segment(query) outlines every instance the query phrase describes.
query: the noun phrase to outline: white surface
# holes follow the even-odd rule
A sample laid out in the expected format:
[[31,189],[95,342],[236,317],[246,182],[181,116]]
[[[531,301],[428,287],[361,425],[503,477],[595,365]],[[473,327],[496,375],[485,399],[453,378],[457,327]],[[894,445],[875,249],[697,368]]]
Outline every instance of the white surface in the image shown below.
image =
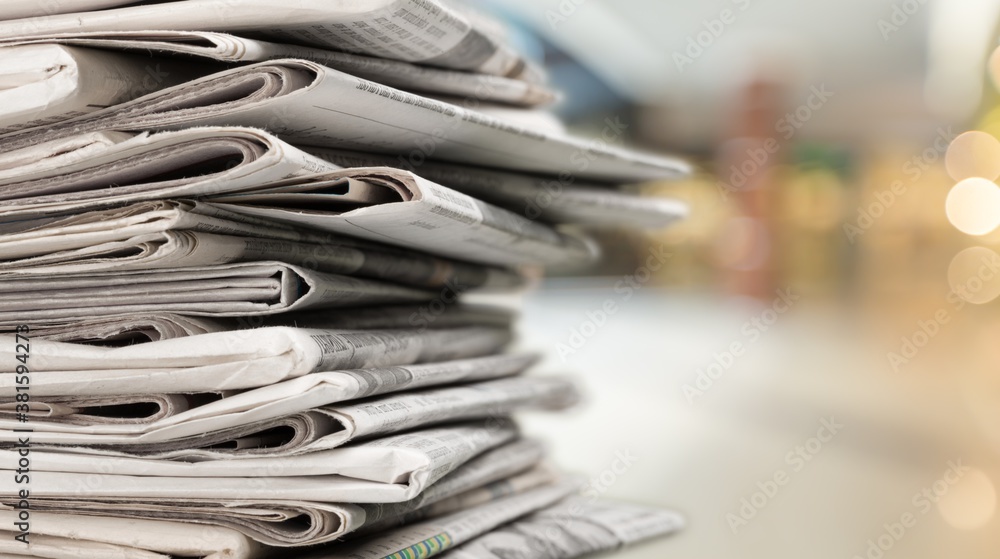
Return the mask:
[[[551,357],[544,370],[579,373],[591,401],[572,415],[532,416],[524,424],[550,441],[559,464],[594,477],[612,465],[617,451],[631,451],[639,461],[609,487],[607,496],[675,508],[687,516],[690,527],[682,534],[617,554],[621,559],[688,558],[846,558],[865,554],[868,539],[883,534],[882,525],[913,509],[911,495],[940,477],[948,459],[983,460],[976,450],[961,446],[944,448],[924,427],[903,416],[933,417],[932,403],[954,417],[949,398],[913,402],[873,380],[884,372],[884,353],[866,352],[861,333],[822,317],[815,305],[802,303],[777,321],[694,406],[688,403],[680,388],[712,361],[712,354],[746,338],[740,328],[748,318],[761,313],[761,307],[717,298],[655,292],[649,287],[625,303],[610,283],[549,283],[526,301],[522,326],[524,344],[556,354],[556,346],[594,310],[611,298],[621,307],[581,350],[564,362]],[[884,556],[888,557],[984,557],[996,547],[997,519],[984,530],[961,533],[945,525],[936,510],[931,510]],[[778,469],[789,470],[791,481],[735,536],[725,518]],[[848,425],[797,474],[785,462],[785,454],[814,435],[821,419],[832,414]]]

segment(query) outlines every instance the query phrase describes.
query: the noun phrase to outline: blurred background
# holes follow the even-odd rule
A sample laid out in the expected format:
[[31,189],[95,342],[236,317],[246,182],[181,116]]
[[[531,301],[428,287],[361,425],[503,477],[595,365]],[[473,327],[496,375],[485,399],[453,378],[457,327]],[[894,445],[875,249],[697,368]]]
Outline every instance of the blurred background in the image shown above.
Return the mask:
[[819,3],[790,0],[492,0],[486,4],[513,23],[523,48],[545,62],[557,87],[572,94],[554,109],[575,133],[597,139],[612,126],[620,143],[687,157],[700,169],[689,181],[631,186],[646,195],[682,199],[692,207],[689,219],[673,228],[641,234],[599,231],[606,255],[598,269],[557,272],[524,302],[524,343],[550,353],[549,369],[580,373],[592,398],[572,419],[533,417],[528,428],[560,442],[553,448],[563,465],[587,475],[591,492],[680,509],[691,523],[684,535],[627,551],[621,558],[822,557],[862,558],[995,557],[1000,543],[997,491],[1000,481],[1000,291],[1000,187],[1000,104],[990,66],[1000,33],[1000,0],[849,0]]

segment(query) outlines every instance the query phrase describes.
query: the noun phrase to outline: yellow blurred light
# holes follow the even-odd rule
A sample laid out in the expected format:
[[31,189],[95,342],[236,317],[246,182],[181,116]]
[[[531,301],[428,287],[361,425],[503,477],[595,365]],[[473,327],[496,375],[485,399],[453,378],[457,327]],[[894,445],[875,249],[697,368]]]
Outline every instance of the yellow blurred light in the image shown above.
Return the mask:
[[990,249],[982,247],[971,247],[960,252],[951,261],[948,271],[948,281],[951,288],[958,296],[973,304],[986,304],[1000,297],[1000,275],[995,272],[996,263],[1000,260],[1000,255]]
[[982,178],[968,178],[960,182],[952,188],[947,197],[946,204],[946,212],[949,220],[954,227],[966,234],[980,236],[992,232],[1000,223],[1000,187],[990,180]]
[[991,521],[996,513],[997,503],[997,497],[994,484],[984,472],[976,469],[971,469],[942,497],[938,504],[938,510],[946,522],[953,527],[962,530],[973,530],[983,527]]
[[1000,89],[1000,47],[997,47],[991,54],[988,61],[988,70],[995,88]]
[[1000,142],[993,135],[980,131],[969,131],[958,136],[952,141],[947,150],[945,160],[946,167],[950,176],[957,181],[969,178],[978,177],[992,180],[1000,177]]

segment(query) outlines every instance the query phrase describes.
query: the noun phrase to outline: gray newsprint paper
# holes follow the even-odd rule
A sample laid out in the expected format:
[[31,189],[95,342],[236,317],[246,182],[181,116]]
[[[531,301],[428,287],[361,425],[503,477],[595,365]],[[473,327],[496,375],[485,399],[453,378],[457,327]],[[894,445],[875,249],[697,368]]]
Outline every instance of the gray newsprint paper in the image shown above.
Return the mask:
[[[102,347],[31,339],[31,397],[87,395],[160,394],[190,394],[257,388],[318,372],[439,362],[496,354],[511,341],[512,334],[507,327],[470,326],[457,328],[376,330],[328,330],[285,327],[271,327],[212,333],[122,347]],[[17,391],[16,353],[17,341],[13,335],[2,335],[0,341],[0,397],[13,397]]]
[[224,65],[165,57],[152,57],[147,54],[106,51],[47,43],[0,48],[0,74],[3,78],[3,86],[0,90],[0,135],[26,128],[54,125],[68,118],[77,117],[224,69]]
[[[331,313],[324,310],[312,312],[229,318],[192,317],[171,313],[137,313],[121,315],[105,315],[78,320],[56,320],[35,323],[31,327],[31,334],[35,339],[75,343],[101,343],[105,345],[128,345],[212,333],[273,326],[293,326],[307,328],[351,330],[367,329],[436,328],[453,328],[473,326],[486,326],[510,329],[516,314],[505,308],[479,305],[451,304],[439,301],[432,305],[395,305],[352,309],[351,313]],[[0,333],[15,333],[16,327],[0,327]]]
[[[152,425],[91,422],[82,425],[51,421],[33,421],[33,428],[37,436],[31,438],[35,447],[56,451],[66,448],[94,447],[145,458],[192,459],[219,459],[302,454],[339,447],[355,439],[368,439],[400,431],[457,421],[506,416],[522,409],[562,410],[575,403],[579,397],[574,385],[564,379],[518,378],[477,383],[465,386],[433,389],[378,397],[362,403],[347,403],[310,408],[289,414],[276,415],[273,403],[268,410],[248,414],[236,413],[170,422],[162,420]],[[0,440],[11,444],[16,441],[16,421],[4,419]],[[258,415],[265,419],[250,420],[247,415]],[[274,425],[284,426],[284,431],[277,433]],[[211,413],[207,410],[197,410],[203,414]]]
[[[66,33],[37,38],[0,40],[0,47],[42,44],[68,45],[80,52],[90,50],[87,56],[97,59],[91,65],[79,64],[81,70],[90,73],[121,57],[108,50],[150,52],[160,55],[187,55],[226,63],[245,63],[292,58],[309,60],[343,72],[403,90],[462,99],[467,98],[516,106],[537,106],[555,101],[559,96],[544,85],[495,75],[453,70],[364,55],[296,45],[270,42],[222,33],[202,31],[113,31]],[[104,94],[105,90],[100,83],[88,84],[88,91]],[[21,61],[22,66],[33,67],[28,65],[31,61]],[[146,72],[142,83],[150,83]],[[164,82],[162,86],[174,85],[174,83]]]
[[282,182],[340,168],[306,153],[261,130],[229,127],[187,129],[168,133],[130,135],[100,133],[48,142],[5,154],[0,163],[8,162],[0,172],[0,221],[9,222],[11,217],[28,215],[45,216],[57,213],[138,201],[189,196],[205,196],[252,189],[265,184]]
[[684,518],[674,512],[604,500],[595,501],[579,497],[571,497],[561,503],[491,532],[441,556],[445,559],[571,559],[601,552],[612,551],[652,538],[670,534],[684,528]]
[[[584,238],[568,235],[399,169],[382,167],[345,169],[304,152],[258,129],[210,127],[127,137],[86,133],[20,150],[9,155],[10,166],[0,170],[0,258],[29,258],[23,264],[36,268],[90,258],[109,266],[106,255],[128,253],[125,263],[148,264],[152,261],[196,266],[201,262],[218,263],[233,254],[252,252],[261,260],[288,253],[304,262],[331,266],[339,273],[351,268],[358,252],[319,262],[315,244],[327,244],[331,233],[487,265],[500,266],[589,264],[596,256],[595,244]],[[278,246],[240,241],[239,236],[306,240],[307,246]],[[377,267],[398,272],[404,259],[412,262],[420,256],[402,256],[396,251]],[[208,197],[206,202],[137,203],[176,197]],[[389,277],[384,271],[375,278],[411,282],[412,276]],[[134,205],[90,214],[110,205],[125,203]],[[478,280],[479,285],[500,280],[502,273]],[[66,150],[76,148],[82,153],[72,157]],[[189,233],[163,235],[182,228]],[[56,213],[79,214],[57,219]],[[95,272],[93,265],[78,272]]]
[[12,20],[0,23],[0,39],[48,36],[56,33],[165,30],[246,32],[264,36],[282,43],[302,44],[387,58],[533,81],[541,81],[540,71],[509,46],[498,25],[481,14],[454,8],[454,3],[435,0],[281,0],[191,0],[159,2],[147,5],[80,13],[66,13],[125,5],[133,2],[98,0],[89,3],[79,0],[49,0],[32,7],[22,0],[5,0],[0,10],[0,18]]
[[617,189],[614,184],[605,184],[578,180],[568,174],[562,177],[549,177],[436,161],[410,162],[404,159],[379,154],[310,147],[306,146],[304,150],[343,167],[367,167],[378,166],[399,167],[413,172],[428,180],[534,220],[558,224],[575,224],[594,227],[663,228],[687,216],[688,206],[677,200],[654,197],[644,197]]
[[[306,180],[292,179],[287,186],[274,186],[254,192],[211,198],[210,202],[227,211],[312,229],[351,236],[420,250],[477,263],[513,266],[529,264],[580,265],[592,262],[598,254],[596,245],[587,238],[562,233],[507,210],[501,209],[424,179],[411,172],[387,167],[345,169],[317,174]],[[379,189],[394,196],[356,209],[342,212],[336,199],[345,188]]]
[[388,153],[414,163],[431,158],[557,176],[566,174],[581,179],[627,182],[678,178],[689,174],[690,166],[683,161],[619,148],[600,138],[585,140],[543,127],[531,127],[474,110],[479,100],[450,103],[410,93],[300,59],[282,59],[239,67],[148,94],[143,97],[65,121],[57,126],[28,129],[5,135],[1,151],[13,151],[64,136],[107,130],[156,130],[206,126],[245,126],[265,129],[294,144]]
[[[196,499],[163,500],[119,499],[82,500],[75,496],[32,500],[33,510],[70,515],[85,512],[114,522],[125,518],[184,521],[209,527],[230,528],[266,545],[282,547],[303,546],[331,542],[348,534],[371,531],[457,511],[531,489],[556,480],[555,475],[548,467],[538,465],[542,459],[542,447],[537,441],[517,440],[487,451],[463,464],[426,489],[413,499],[399,503],[375,504],[328,503],[313,501],[200,500]],[[13,499],[0,499],[0,503],[16,505]]]
[[540,487],[445,516],[405,526],[346,544],[320,548],[303,556],[309,559],[382,559],[386,557],[405,557],[409,556],[429,557],[472,540],[502,525],[533,512],[549,507],[573,494],[579,488],[576,481],[561,481],[556,483]]
[[[31,493],[35,498],[58,498],[70,496],[89,499],[186,500],[312,501],[334,503],[398,503],[414,499],[427,487],[478,455],[514,440],[518,430],[507,420],[496,418],[490,420],[408,432],[334,449],[294,455],[268,455],[235,459],[189,461],[121,456],[77,448],[70,452],[32,452]],[[16,460],[5,454],[2,472],[7,479],[0,479],[0,497],[11,499],[18,495],[18,485],[15,481]],[[248,483],[247,478],[256,478],[258,482]],[[151,476],[156,478],[156,484],[149,483]]]
[[263,261],[212,266],[169,268],[152,270],[103,272],[0,278],[0,324],[8,326],[39,321],[84,319],[99,312],[117,314],[161,312],[202,316],[247,316],[272,314],[309,309],[344,309],[369,305],[430,301],[438,295],[432,291],[416,289],[379,281],[326,273],[278,262]]

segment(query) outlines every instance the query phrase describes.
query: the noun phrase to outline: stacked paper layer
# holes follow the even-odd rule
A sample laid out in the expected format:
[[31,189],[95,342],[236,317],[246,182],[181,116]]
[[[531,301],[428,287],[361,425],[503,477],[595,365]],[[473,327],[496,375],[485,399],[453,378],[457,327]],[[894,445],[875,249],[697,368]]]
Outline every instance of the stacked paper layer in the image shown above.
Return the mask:
[[501,25],[464,5],[442,0],[183,0],[148,3],[120,0],[4,1],[0,12],[0,426],[0,555],[55,558],[263,557],[292,556],[331,558],[566,558],[604,551],[680,529],[684,521],[673,512],[579,498],[580,482],[546,464],[544,444],[521,436],[511,416],[523,409],[560,412],[579,400],[575,382],[562,376],[526,374],[539,356],[508,351],[514,317],[505,310],[463,304],[467,291],[517,291],[538,268],[585,266],[599,256],[586,231],[595,227],[664,227],[687,214],[682,203],[636,197],[617,185],[685,176],[686,163],[570,136],[544,106],[558,99],[539,68],[512,48]]

